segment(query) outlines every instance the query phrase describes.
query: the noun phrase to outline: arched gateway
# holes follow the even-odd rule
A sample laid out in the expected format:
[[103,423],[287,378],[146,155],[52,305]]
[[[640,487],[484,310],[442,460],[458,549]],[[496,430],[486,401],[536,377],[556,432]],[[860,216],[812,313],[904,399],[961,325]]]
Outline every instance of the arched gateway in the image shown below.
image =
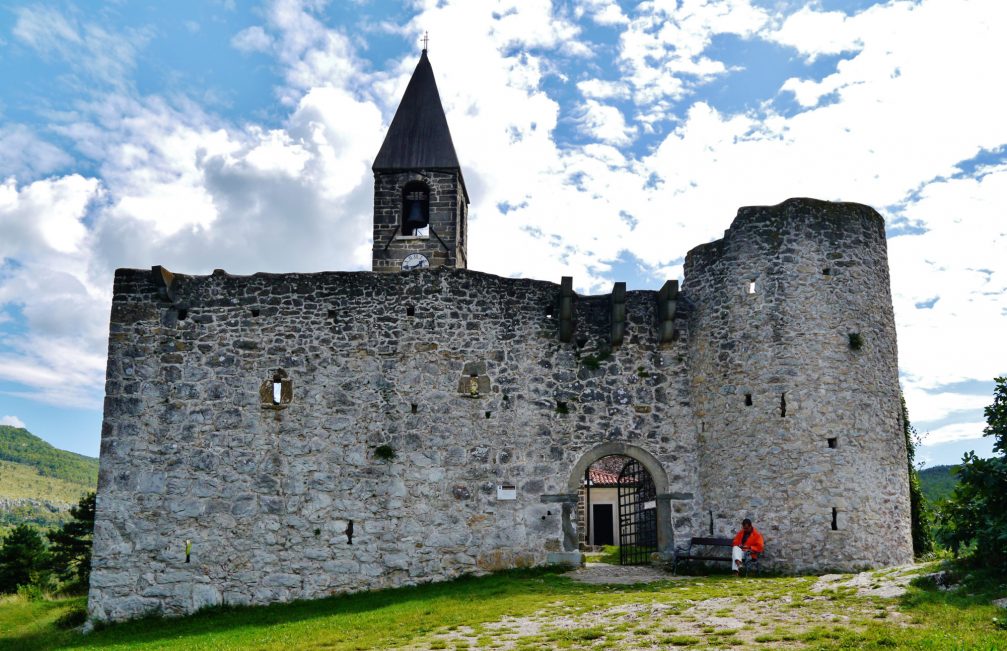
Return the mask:
[[[656,489],[656,525],[658,553],[662,556],[670,556],[674,549],[674,534],[672,526],[670,502],[673,496],[670,492],[668,477],[661,463],[648,451],[638,446],[626,442],[613,441],[598,445],[585,452],[574,466],[569,476],[567,486],[571,500],[576,501],[577,492],[588,468],[597,461],[605,457],[614,456],[627,457],[639,463],[650,476]],[[564,530],[574,529],[573,522],[564,522]],[[573,517],[572,513],[564,512],[565,517]]]

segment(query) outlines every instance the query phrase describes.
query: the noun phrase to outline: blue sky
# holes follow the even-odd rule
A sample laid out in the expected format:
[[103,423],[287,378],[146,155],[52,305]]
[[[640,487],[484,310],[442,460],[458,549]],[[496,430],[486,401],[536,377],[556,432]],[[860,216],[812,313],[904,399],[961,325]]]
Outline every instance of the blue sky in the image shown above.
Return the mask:
[[618,279],[635,288],[655,288],[678,276],[687,249],[720,236],[740,207],[804,196],[869,203],[886,217],[901,374],[911,418],[925,438],[918,458],[929,464],[956,462],[966,449],[989,455],[992,441],[981,438],[983,406],[991,401],[994,376],[1007,374],[1007,121],[1001,118],[1007,95],[999,68],[1007,56],[1007,6],[999,0],[894,2],[741,0],[391,1],[0,2],[0,422],[22,424],[58,446],[96,456],[98,451],[110,291],[114,268],[160,265],[186,273],[366,269],[370,261],[371,162],[418,56],[420,36],[430,30],[430,55],[471,195],[470,266],[482,271],[555,280],[573,274],[579,292],[604,292]]

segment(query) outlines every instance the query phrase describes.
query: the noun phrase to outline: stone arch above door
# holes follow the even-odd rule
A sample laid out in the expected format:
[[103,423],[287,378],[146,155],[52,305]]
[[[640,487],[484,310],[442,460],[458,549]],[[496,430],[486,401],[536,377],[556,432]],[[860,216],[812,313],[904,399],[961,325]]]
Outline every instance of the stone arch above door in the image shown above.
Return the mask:
[[662,557],[670,558],[674,549],[674,530],[672,523],[671,495],[668,476],[659,460],[642,447],[624,442],[610,441],[596,446],[584,452],[574,466],[568,480],[567,489],[576,504],[576,496],[587,469],[596,461],[606,456],[619,455],[633,458],[642,464],[653,479],[657,493],[656,505],[657,509],[657,525],[658,549]]
[[569,493],[575,493],[579,488],[585,472],[591,464],[606,456],[619,455],[634,458],[644,466],[654,481],[658,494],[669,493],[669,483],[667,474],[656,457],[643,448],[628,443],[613,441],[598,445],[583,453],[574,467],[568,480],[567,488]]

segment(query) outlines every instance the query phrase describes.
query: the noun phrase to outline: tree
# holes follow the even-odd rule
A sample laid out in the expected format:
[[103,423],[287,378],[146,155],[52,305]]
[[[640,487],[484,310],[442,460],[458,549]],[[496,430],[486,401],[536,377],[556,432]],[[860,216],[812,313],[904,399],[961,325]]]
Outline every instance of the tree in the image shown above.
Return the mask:
[[910,501],[911,527],[914,556],[920,556],[933,550],[933,541],[931,516],[922,489],[918,473],[915,465],[915,448],[919,438],[915,429],[910,423],[908,412],[904,396],[900,395],[903,425],[907,454]]
[[1007,457],[1007,377],[995,377],[994,402],[985,408],[984,415],[987,420],[987,425],[984,429],[984,436],[992,436],[995,440],[993,448],[994,453],[999,452],[1002,458]]
[[987,421],[983,436],[992,436],[996,439],[993,448],[995,456],[989,459],[978,458],[973,452],[966,453],[959,471],[959,483],[944,509],[938,535],[956,554],[965,547],[975,544],[975,558],[981,562],[1007,570],[1007,377],[996,377],[995,381],[994,402],[983,411]]
[[0,550],[0,593],[16,592],[18,586],[30,584],[38,579],[40,573],[45,570],[47,561],[47,551],[43,538],[35,528],[24,523],[11,531],[3,540]]
[[50,561],[52,569],[64,580],[77,580],[82,584],[86,584],[90,573],[92,545],[95,516],[95,506],[96,494],[92,492],[81,498],[76,507],[71,507],[70,511],[71,519],[58,530],[49,532],[47,536],[50,542]]

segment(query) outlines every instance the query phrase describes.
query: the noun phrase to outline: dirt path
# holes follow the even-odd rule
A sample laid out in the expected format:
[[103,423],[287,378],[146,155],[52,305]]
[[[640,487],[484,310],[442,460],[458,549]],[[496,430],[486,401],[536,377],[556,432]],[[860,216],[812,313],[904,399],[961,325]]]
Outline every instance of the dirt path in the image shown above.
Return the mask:
[[[719,577],[715,579],[675,576],[659,568],[588,564],[569,573],[571,579],[588,584],[621,586],[666,582],[661,591],[615,591],[601,604],[588,605],[560,598],[552,607],[525,617],[505,617],[497,621],[437,634],[414,649],[494,649],[503,651],[554,648],[647,650],[670,649],[701,645],[705,648],[800,648],[839,634],[835,631],[867,620],[885,619],[893,625],[906,625],[892,598],[902,594],[919,567],[913,565],[854,575],[827,575],[820,577],[797,577],[787,580]],[[726,585],[729,596],[705,596],[703,592],[724,595]]]

